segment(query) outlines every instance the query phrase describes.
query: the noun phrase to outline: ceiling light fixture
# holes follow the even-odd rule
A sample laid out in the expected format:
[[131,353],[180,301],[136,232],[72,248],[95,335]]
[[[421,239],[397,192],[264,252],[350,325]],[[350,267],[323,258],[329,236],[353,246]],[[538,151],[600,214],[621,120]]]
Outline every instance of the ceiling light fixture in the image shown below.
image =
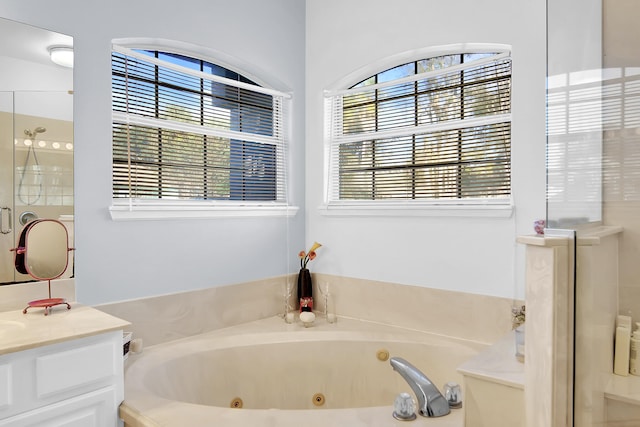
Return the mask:
[[74,55],[73,48],[69,46],[51,46],[48,48],[49,52],[51,61],[58,65],[65,67],[71,68],[73,67]]

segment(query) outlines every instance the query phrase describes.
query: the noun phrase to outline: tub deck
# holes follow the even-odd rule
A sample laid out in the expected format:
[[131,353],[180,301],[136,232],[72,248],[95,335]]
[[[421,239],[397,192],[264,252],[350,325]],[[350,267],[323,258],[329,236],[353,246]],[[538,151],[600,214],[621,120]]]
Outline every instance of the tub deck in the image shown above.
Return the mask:
[[463,427],[464,409],[454,409],[448,416],[437,418],[420,417],[409,423],[392,418],[393,400],[388,405],[338,409],[234,409],[226,407],[204,405],[169,399],[149,384],[161,383],[164,379],[150,381],[150,373],[160,372],[166,364],[199,352],[265,344],[319,341],[340,341],[434,343],[441,347],[464,348],[467,354],[475,354],[485,348],[483,344],[385,325],[339,317],[338,323],[330,324],[322,317],[317,318],[312,328],[304,328],[300,323],[286,324],[281,317],[272,317],[146,348],[141,354],[131,354],[125,364],[125,400],[120,407],[120,415],[127,427],[176,426],[234,426],[323,427],[329,426],[406,427],[412,426]]

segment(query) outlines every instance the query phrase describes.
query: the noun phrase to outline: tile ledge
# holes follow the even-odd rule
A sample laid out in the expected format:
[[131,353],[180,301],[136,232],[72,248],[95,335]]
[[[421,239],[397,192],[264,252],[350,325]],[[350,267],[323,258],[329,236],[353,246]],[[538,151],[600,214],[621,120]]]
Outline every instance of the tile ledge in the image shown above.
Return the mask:
[[496,343],[490,346],[471,359],[459,366],[457,370],[463,375],[499,384],[524,390],[525,374],[524,363],[519,362],[515,357],[515,340],[514,333],[512,330]]
[[640,377],[632,375],[626,376],[627,377],[614,374],[611,374],[610,378],[605,388],[604,393],[605,398],[629,404],[640,406]]
[[[624,232],[622,226],[597,226],[577,229],[577,244],[583,246],[597,245],[600,244],[601,239],[610,236]],[[517,242],[523,244],[535,246],[540,246],[549,247],[566,245],[568,242],[568,238],[560,236],[530,235],[522,235],[517,237]]]
[[600,244],[601,239],[610,236],[622,233],[624,228],[620,226],[599,226],[594,228],[589,228],[582,230],[578,229],[577,240],[577,244],[583,246],[597,245]]
[[562,237],[549,237],[542,235],[525,235],[516,237],[517,242],[523,244],[534,246],[552,247],[559,246],[566,246],[568,243],[568,238]]

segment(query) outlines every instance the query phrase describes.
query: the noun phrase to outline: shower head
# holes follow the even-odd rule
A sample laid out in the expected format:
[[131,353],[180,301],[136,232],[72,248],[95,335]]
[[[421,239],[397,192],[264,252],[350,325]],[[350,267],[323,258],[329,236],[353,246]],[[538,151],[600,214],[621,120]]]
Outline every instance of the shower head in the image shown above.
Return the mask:
[[46,132],[46,128],[42,127],[36,127],[33,131],[26,129],[24,130],[24,134],[28,136],[28,137],[32,139],[33,138],[39,133],[43,133]]

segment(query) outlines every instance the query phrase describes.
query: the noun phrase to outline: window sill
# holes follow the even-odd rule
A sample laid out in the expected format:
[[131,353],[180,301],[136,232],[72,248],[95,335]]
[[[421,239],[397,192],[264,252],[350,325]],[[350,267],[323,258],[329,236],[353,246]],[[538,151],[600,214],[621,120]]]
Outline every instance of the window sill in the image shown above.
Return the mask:
[[200,202],[192,203],[131,203],[119,200],[114,202],[109,208],[112,221],[147,220],[186,219],[240,218],[259,217],[292,217],[296,215],[299,209],[298,207],[278,204],[269,205],[251,204],[225,204]]
[[375,216],[400,217],[474,217],[507,218],[511,217],[514,209],[512,204],[503,202],[483,203],[431,203],[427,202],[415,203],[398,202],[380,203],[364,202],[360,203],[350,203],[328,204],[321,205],[318,209],[321,215],[340,217],[371,217]]

